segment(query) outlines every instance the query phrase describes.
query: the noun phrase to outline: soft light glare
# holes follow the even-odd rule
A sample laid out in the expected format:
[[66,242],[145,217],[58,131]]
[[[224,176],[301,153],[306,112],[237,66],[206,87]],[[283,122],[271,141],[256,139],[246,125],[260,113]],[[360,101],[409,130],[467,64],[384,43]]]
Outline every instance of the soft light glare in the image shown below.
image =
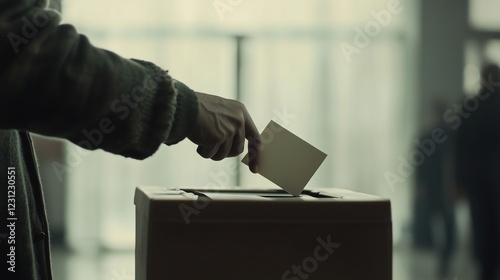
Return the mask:
[[500,1],[496,0],[470,0],[469,5],[470,6],[469,13],[469,20],[473,28],[488,30],[500,30],[500,18],[499,14],[500,8]]

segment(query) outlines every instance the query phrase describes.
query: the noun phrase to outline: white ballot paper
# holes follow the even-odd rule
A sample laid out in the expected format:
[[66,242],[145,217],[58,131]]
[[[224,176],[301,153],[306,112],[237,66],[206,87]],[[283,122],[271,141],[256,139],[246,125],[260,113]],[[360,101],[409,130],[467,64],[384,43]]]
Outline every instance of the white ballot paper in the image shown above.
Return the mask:
[[[273,121],[271,121],[261,134],[262,149],[259,153],[259,158],[258,173],[276,184],[289,193],[295,196],[299,196],[307,183],[325,159],[327,155]],[[248,161],[249,153],[241,161],[248,165]]]

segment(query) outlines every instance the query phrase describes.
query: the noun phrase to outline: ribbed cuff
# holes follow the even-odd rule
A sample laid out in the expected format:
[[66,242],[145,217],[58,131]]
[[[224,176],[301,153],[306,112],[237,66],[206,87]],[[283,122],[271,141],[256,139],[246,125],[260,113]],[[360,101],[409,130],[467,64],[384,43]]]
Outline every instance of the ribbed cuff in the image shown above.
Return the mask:
[[177,93],[176,110],[175,109],[174,121],[168,137],[165,144],[170,145],[176,144],[181,141],[188,136],[192,131],[195,125],[198,113],[198,101],[195,92],[188,87],[184,84],[176,80],[173,80],[174,87]]

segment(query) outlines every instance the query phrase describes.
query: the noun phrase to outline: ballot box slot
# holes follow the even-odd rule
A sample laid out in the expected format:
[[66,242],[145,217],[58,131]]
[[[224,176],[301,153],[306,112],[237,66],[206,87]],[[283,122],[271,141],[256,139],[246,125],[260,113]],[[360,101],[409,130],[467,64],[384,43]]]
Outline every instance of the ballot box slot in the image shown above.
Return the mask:
[[193,190],[192,190],[188,191],[188,192],[192,193],[201,197],[210,198],[204,193],[199,191]]
[[294,196],[290,194],[286,193],[282,194],[281,193],[279,194],[258,194],[258,196],[266,198],[293,198]]
[[310,191],[306,190],[307,191],[303,191],[302,194],[306,194],[313,197],[321,199],[324,198],[330,199],[333,198],[342,198],[342,196],[338,196],[322,194],[322,193],[314,191]]
[[[200,197],[210,198],[216,195],[222,195],[238,197],[257,197],[277,199],[282,198],[294,198],[296,197],[284,191],[279,190],[267,191],[257,191],[251,190],[247,191],[243,190],[200,190],[184,189],[182,190],[188,193],[191,193]],[[326,194],[315,191],[306,190],[301,193],[300,197],[307,197],[319,199],[339,199],[343,196],[337,196],[329,194]]]

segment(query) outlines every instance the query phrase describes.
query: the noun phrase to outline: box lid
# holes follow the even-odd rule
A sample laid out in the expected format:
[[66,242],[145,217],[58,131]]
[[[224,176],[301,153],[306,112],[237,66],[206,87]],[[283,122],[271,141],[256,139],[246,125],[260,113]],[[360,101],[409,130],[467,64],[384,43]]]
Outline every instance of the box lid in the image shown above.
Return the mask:
[[281,190],[269,190],[236,188],[214,189],[192,188],[170,188],[154,186],[141,186],[136,189],[134,201],[138,211],[147,211],[150,221],[192,223],[200,223],[220,221],[241,223],[256,220],[282,223],[302,221],[307,222],[329,222],[335,221],[350,222],[391,222],[390,202],[388,199],[342,189],[321,189],[304,191],[300,197],[294,197]]

